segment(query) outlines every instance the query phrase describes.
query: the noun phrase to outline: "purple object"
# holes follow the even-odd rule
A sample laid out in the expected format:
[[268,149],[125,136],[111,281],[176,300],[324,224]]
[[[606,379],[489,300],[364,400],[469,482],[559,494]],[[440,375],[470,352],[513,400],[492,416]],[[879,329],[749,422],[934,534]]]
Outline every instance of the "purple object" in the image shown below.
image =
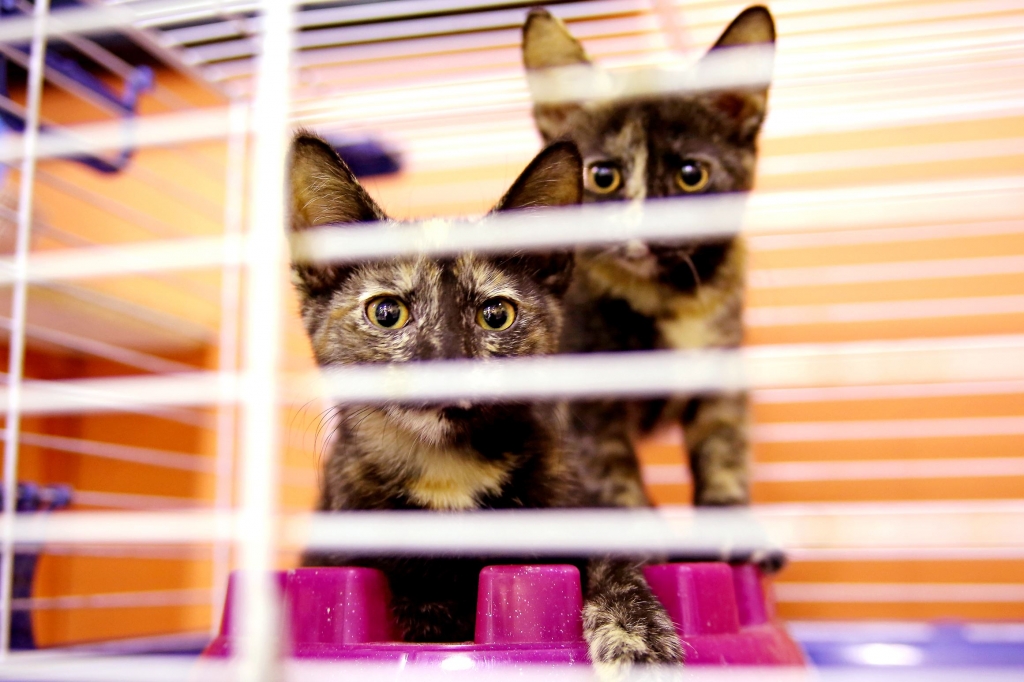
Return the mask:
[[[277,574],[289,629],[289,653],[297,658],[343,661],[360,661],[403,666],[407,663],[433,666],[448,670],[508,665],[546,664],[590,665],[582,631],[582,597],[579,570],[569,565],[539,565],[535,566],[489,566],[480,573],[475,641],[449,644],[420,644],[395,641],[389,606],[390,595],[384,575],[376,570],[352,567],[295,569]],[[775,616],[760,573],[755,566],[731,567],[724,563],[659,564],[644,569],[653,591],[666,607],[683,640],[688,664],[737,665],[805,665],[802,653]],[[219,635],[205,650],[207,656],[229,655],[234,627],[230,603],[239,582],[233,574],[228,587],[227,603]]]
[[655,594],[665,606],[681,637],[688,664],[747,665],[804,665],[804,658],[799,647],[775,618],[773,605],[768,601],[758,569],[753,565],[732,566],[722,563],[656,564],[645,569],[645,576]]
[[480,573],[475,639],[476,643],[509,645],[528,644],[574,644],[582,641],[582,599],[580,575],[577,567],[567,565],[527,566],[488,566]]
[[[919,668],[985,668],[1006,671],[1017,670],[1017,679],[1024,679],[1024,622],[985,622],[963,623],[942,621],[933,623],[915,622],[841,622],[823,623],[819,621],[806,623],[794,629],[794,636],[800,639],[808,658],[818,667],[851,667],[863,670],[872,669],[883,674],[894,669]],[[975,674],[983,678],[988,671],[979,669]]]
[[385,576],[377,571],[354,568],[331,569],[326,567],[292,571],[286,574],[285,592],[291,626],[291,637],[295,643],[308,644],[340,645],[391,641],[395,638],[389,606],[390,594]]

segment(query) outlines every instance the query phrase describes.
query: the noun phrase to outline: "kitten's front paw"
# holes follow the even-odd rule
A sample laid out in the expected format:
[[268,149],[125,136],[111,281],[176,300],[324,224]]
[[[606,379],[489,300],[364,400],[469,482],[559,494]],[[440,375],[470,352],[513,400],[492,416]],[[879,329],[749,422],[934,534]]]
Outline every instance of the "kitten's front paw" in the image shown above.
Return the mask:
[[783,549],[776,547],[758,550],[753,553],[750,559],[750,563],[755,563],[765,575],[774,575],[780,572],[788,563],[788,557]]
[[709,482],[696,494],[695,504],[700,507],[728,507],[745,505],[749,504],[749,495],[747,489],[741,482],[723,475],[720,480]]
[[679,638],[671,621],[659,604],[640,605],[636,604],[604,605],[591,603],[586,605],[583,613],[584,635],[588,645],[590,657],[602,682],[626,680],[673,680],[681,678],[683,655]]

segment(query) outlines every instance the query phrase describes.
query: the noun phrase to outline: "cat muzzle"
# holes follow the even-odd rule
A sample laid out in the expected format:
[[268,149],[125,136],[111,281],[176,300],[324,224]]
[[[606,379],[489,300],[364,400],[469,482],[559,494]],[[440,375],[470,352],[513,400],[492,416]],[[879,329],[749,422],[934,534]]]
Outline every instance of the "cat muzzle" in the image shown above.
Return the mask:
[[458,418],[467,416],[474,411],[475,405],[466,399],[454,402],[410,403],[405,403],[400,406],[407,410],[425,413],[435,413],[444,418]]
[[657,275],[659,265],[657,257],[652,253],[647,245],[641,243],[638,247],[633,246],[634,241],[615,249],[612,255],[612,260],[616,267],[635,277],[651,278]]
[[644,242],[637,240],[631,240],[621,247],[621,256],[629,260],[639,261],[647,258],[650,254],[650,249]]

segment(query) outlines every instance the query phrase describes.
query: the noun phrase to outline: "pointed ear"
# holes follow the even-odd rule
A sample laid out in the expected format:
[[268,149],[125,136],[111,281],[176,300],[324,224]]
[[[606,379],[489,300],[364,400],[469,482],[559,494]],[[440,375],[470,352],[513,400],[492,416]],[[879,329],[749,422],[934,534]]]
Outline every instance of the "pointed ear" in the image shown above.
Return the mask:
[[561,141],[550,145],[540,152],[518,178],[492,211],[496,212],[533,207],[562,206],[581,203],[583,195],[583,164],[581,156],[575,144],[567,141]]
[[764,45],[774,44],[776,36],[773,19],[768,9],[763,6],[751,6],[746,9],[735,18],[723,32],[714,45],[712,49],[731,46]]
[[360,185],[351,171],[330,145],[320,138],[302,130],[292,141],[289,179],[291,199],[290,230],[295,231],[323,225],[368,222],[386,219],[386,215]]
[[[582,176],[583,172],[583,162],[576,145],[566,140],[547,146],[528,166],[493,210],[495,212],[542,207],[575,205],[581,203],[583,196]],[[538,252],[512,256],[507,262],[523,269],[530,277],[557,296],[563,295],[569,286],[574,263],[574,257],[571,251]]]
[[[367,222],[387,219],[385,214],[359,184],[354,175],[329,144],[311,133],[300,131],[291,144],[288,180],[291,200],[288,230],[295,232],[322,225]],[[292,262],[294,282],[306,302],[330,294],[344,279],[351,270],[349,265]]]
[[[774,21],[768,9],[762,6],[752,6],[740,13],[727,27],[702,61],[706,63],[713,61],[717,55],[744,55],[737,64],[752,75],[763,74],[770,76],[774,56],[775,34]],[[737,122],[740,139],[753,139],[759,130],[766,111],[768,88],[767,84],[762,87],[739,88],[712,94],[712,105]],[[729,48],[762,48],[748,51],[744,54],[738,50],[734,52]]]
[[527,70],[531,70],[591,63],[581,44],[571,35],[563,22],[542,8],[533,8],[528,14],[523,30],[523,42],[522,47],[524,64]]
[[[571,35],[563,22],[542,8],[533,8],[528,14],[523,29],[522,54],[528,82],[535,100],[537,100],[537,89],[550,88],[556,82],[546,70],[570,67],[587,68],[593,66],[582,45]],[[566,121],[572,112],[578,109],[579,105],[570,102],[562,103],[550,103],[536,102],[534,109],[534,116],[538,128],[546,143],[565,135]]]

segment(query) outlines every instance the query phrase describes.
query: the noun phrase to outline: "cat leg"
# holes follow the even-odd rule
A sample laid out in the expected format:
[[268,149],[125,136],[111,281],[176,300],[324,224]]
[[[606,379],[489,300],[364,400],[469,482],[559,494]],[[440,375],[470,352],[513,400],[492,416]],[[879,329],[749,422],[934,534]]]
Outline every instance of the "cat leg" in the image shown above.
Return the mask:
[[683,415],[682,422],[691,462],[694,504],[700,506],[749,505],[749,456],[747,394],[734,395],[701,397],[693,399]]
[[[750,468],[747,399],[745,393],[740,395],[703,397],[694,399],[685,412],[682,421],[690,457],[694,486],[694,503],[698,506],[744,506],[749,504]],[[762,538],[761,546],[754,549],[731,548],[724,551],[721,560],[736,562],[755,563],[767,574],[777,573],[786,565],[786,557],[782,549],[772,544],[758,523],[751,516],[747,521],[753,529],[752,534]]]
[[603,507],[644,507],[651,506],[644,487],[640,469],[631,437],[631,418],[630,407],[621,401],[573,403],[572,408],[573,425],[577,438],[580,482],[586,494],[588,504]]
[[589,560],[587,567],[587,588],[583,616],[583,626],[591,660],[603,680],[618,680],[627,677],[636,663],[660,666],[643,672],[652,674],[652,679],[669,679],[678,674],[678,664],[683,661],[682,646],[675,628],[663,606],[653,594],[642,573],[642,562],[628,559],[601,558]]
[[397,557],[384,559],[380,566],[387,576],[392,595],[391,608],[398,627],[406,642],[455,642],[472,641],[474,636],[479,573],[486,563],[478,559],[437,557]]
[[432,601],[405,595],[394,595],[391,604],[392,612],[403,641],[421,643],[444,643],[472,641],[474,636],[474,622],[475,612],[467,615],[466,604],[454,601]]

